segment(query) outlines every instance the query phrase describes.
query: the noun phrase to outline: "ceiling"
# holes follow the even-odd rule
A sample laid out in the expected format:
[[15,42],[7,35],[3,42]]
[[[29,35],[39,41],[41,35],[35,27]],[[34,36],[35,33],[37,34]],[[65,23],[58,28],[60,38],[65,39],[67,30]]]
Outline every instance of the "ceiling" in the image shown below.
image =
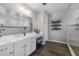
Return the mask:
[[66,11],[69,5],[69,3],[48,3],[45,5],[40,4],[42,3],[28,3],[26,4],[34,10],[39,12],[43,10],[44,10],[50,13],[55,12],[57,12],[60,11],[58,12],[62,11]]
[[17,13],[29,16],[30,18],[31,16],[31,12],[30,8],[25,5],[26,4],[20,3],[0,3],[0,12],[6,13],[5,12],[16,14]]
[[[44,10],[50,13],[57,12],[66,12],[68,9],[69,8],[69,10],[76,9],[76,8],[79,9],[79,3],[47,3],[46,5],[42,5],[42,3],[0,3],[0,6],[4,6],[6,8],[12,9],[13,11],[13,9],[17,11],[19,10],[19,11],[21,10],[17,8],[22,7],[24,7],[26,10],[28,8],[38,12],[42,12],[40,11]],[[71,7],[69,7],[69,6],[70,6]]]

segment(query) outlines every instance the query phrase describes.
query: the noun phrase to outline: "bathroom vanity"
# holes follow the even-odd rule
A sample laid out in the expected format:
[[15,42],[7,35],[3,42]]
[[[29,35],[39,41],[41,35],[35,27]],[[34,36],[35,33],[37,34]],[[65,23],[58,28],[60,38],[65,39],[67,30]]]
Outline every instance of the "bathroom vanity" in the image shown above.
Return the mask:
[[35,51],[36,47],[36,38],[40,36],[42,34],[37,35],[36,33],[26,33],[25,37],[23,34],[16,34],[4,36],[0,37],[0,56],[27,56],[31,54],[31,53]]

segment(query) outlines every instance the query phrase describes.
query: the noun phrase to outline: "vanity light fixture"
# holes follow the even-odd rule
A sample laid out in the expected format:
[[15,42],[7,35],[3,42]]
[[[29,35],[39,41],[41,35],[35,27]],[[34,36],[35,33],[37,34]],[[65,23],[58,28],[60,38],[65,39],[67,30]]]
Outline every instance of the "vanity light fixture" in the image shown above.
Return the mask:
[[20,10],[17,12],[19,12],[29,17],[32,17],[32,11],[28,8],[21,5],[19,6],[17,6],[17,10]]

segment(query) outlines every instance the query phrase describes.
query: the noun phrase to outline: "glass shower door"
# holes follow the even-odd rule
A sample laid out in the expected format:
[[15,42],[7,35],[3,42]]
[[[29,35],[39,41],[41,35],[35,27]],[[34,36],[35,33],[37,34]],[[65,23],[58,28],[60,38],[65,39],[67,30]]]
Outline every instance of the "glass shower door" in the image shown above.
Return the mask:
[[[67,38],[67,42],[71,53],[73,56],[77,55],[75,56],[79,56],[79,29],[77,27],[79,26],[76,26],[75,21],[71,20],[72,21],[74,22],[69,25],[68,23],[67,28],[67,34],[66,32]],[[69,22],[69,21],[68,20],[68,22]]]

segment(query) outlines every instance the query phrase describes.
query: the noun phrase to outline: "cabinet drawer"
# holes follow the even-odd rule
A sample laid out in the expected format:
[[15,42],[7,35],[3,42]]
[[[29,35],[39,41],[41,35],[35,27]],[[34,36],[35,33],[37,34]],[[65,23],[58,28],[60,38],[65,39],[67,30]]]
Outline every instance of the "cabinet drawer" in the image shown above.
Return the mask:
[[8,44],[0,46],[0,56],[13,56],[13,44]]
[[7,49],[5,49],[2,51],[0,51],[0,56],[13,56],[14,55],[13,50],[11,47]]

